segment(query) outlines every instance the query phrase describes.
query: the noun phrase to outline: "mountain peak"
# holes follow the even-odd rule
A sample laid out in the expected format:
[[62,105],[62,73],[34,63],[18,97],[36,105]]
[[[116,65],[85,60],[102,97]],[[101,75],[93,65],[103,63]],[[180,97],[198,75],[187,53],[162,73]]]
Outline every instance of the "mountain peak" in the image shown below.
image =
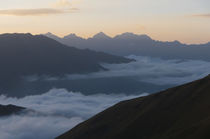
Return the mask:
[[175,40],[172,42],[178,45],[182,44],[177,40]]
[[72,33],[66,36],[65,35],[63,39],[83,39],[83,38],[78,36],[74,33]]
[[44,35],[55,35],[50,32],[48,32]]
[[71,34],[64,36],[64,38],[69,37],[78,37],[75,33],[71,33]]
[[97,33],[97,34],[93,36],[93,38],[98,39],[110,39],[112,37],[110,37],[104,33],[102,32],[101,32]]
[[55,40],[59,40],[60,38],[52,33],[51,32],[47,32],[49,33],[43,34],[43,35],[49,38],[51,38]]
[[148,36],[144,34],[142,35],[135,34],[130,32],[125,32],[127,33],[124,33],[120,35],[115,36],[116,39],[137,39],[146,40],[150,40],[152,39]]

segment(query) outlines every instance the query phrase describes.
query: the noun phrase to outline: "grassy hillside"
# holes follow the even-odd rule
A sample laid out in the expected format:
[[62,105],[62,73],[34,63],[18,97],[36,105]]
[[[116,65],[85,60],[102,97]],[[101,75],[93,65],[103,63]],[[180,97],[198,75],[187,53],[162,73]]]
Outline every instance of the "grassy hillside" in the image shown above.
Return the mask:
[[169,89],[165,91],[155,94],[148,96],[126,101],[120,103],[102,112],[90,119],[80,124],[71,130],[56,139],[85,139],[83,138],[92,139],[129,139],[127,138],[136,139],[206,139],[210,138],[210,80],[210,76],[184,85]]

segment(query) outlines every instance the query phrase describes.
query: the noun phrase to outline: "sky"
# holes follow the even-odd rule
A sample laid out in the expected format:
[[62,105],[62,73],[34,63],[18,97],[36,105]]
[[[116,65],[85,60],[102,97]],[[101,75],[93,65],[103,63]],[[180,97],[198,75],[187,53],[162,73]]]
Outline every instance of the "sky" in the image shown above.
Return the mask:
[[205,43],[210,41],[210,0],[5,0],[0,1],[0,33],[15,33],[13,32],[24,33],[29,32],[33,34],[40,34],[50,32],[62,37],[71,33],[75,33],[80,36],[87,38],[101,31],[111,36],[114,36],[126,32],[132,32],[138,34],[147,34],[156,40],[169,41],[178,40],[184,43]]

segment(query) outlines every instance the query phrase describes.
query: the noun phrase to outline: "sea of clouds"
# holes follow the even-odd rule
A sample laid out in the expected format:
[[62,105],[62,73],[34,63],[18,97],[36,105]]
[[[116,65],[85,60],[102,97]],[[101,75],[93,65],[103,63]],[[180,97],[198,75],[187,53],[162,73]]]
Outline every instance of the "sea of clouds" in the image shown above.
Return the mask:
[[113,77],[122,77],[124,76],[133,77],[137,80],[141,81],[142,82],[146,82],[155,84],[160,85],[165,85],[169,84],[178,85],[195,80],[202,78],[210,74],[210,62],[206,61],[196,60],[184,60],[176,59],[168,60],[157,58],[148,57],[142,56],[136,56],[132,55],[134,56],[128,56],[128,58],[134,59],[137,61],[126,64],[104,64],[103,66],[110,70],[108,71],[100,71],[100,72],[83,75],[68,75],[67,78],[71,80],[76,79],[96,78]]
[[[134,62],[123,64],[104,64],[102,65],[106,68],[110,70],[106,71],[102,71],[88,74],[80,74],[66,75],[66,78],[62,78],[66,80],[89,79],[99,78],[120,77],[133,77],[137,80],[158,85],[169,85],[167,84],[175,85],[179,85],[185,83],[202,78],[210,74],[210,62],[208,61],[196,60],[184,60],[176,59],[168,60],[157,58],[152,57],[140,56],[139,56],[132,55],[127,57],[129,58],[137,60]],[[46,80],[50,81],[55,80],[62,80],[61,78],[51,77],[47,76],[41,77],[34,75],[33,76],[29,76],[24,79],[26,79],[31,82],[39,80]]]
[[[3,96],[0,97],[0,104],[12,104],[29,108],[30,109],[35,110],[35,112],[30,112],[25,115],[16,115],[0,118],[0,133],[1,139],[51,139],[70,129],[79,123],[87,119],[101,111],[121,101],[141,96],[147,95],[148,94],[134,95],[129,96],[116,94],[111,95],[99,94],[86,96],[81,93],[76,92],[76,93],[66,91],[65,89],[53,89],[43,95],[29,96],[20,99],[16,98],[10,98]],[[110,71],[100,71],[100,72],[83,75],[67,75],[65,79],[72,80],[79,79],[98,78],[121,77],[132,77],[142,82],[146,82],[158,85],[166,85],[168,84],[177,85],[192,81],[204,77],[210,73],[210,62],[197,60],[167,60],[156,58],[137,56],[129,56],[129,58],[136,59],[136,62],[132,62],[127,64],[103,64]],[[32,76],[26,78],[30,81],[40,80],[41,77]],[[47,77],[41,78],[47,80],[63,80],[57,78],[45,76]]]
[[22,98],[9,98],[4,96],[0,96],[0,100],[1,104],[7,105],[8,104],[12,104],[25,107],[35,111],[30,111],[26,114],[18,115],[14,115],[7,117],[0,117],[0,138],[3,139],[52,139],[70,129],[79,123],[87,119],[101,111],[121,101],[141,96],[145,96],[146,94],[136,96],[132,95],[131,96],[121,95],[107,95],[101,94],[86,96],[82,94],[77,92],[78,93],[69,92],[64,89],[53,89],[48,92],[44,94],[40,95],[33,96],[29,96]]

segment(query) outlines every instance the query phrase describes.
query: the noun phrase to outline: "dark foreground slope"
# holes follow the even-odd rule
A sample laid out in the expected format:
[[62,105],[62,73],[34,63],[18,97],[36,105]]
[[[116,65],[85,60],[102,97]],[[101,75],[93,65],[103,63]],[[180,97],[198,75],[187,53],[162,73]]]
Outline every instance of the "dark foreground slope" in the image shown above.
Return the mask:
[[210,76],[206,77],[206,78],[187,84],[164,91],[156,94],[127,101],[122,102],[110,108],[90,119],[82,123],[66,133],[56,139],[209,139],[210,137]]
[[3,105],[0,105],[0,116],[6,116],[19,113],[20,112],[25,109],[25,108],[13,105],[5,105],[7,106]]
[[44,36],[40,35],[35,36],[30,34],[2,34],[0,37],[0,87],[4,84],[11,86],[12,83],[17,82],[17,78],[21,76],[30,75],[42,75],[57,76],[61,76],[65,74],[82,73],[86,73],[93,72],[101,70],[106,70],[99,64],[104,63],[122,63],[131,62],[132,60],[117,56],[110,55],[105,53],[92,51],[88,50],[82,50],[75,48],[66,46],[54,40]]

